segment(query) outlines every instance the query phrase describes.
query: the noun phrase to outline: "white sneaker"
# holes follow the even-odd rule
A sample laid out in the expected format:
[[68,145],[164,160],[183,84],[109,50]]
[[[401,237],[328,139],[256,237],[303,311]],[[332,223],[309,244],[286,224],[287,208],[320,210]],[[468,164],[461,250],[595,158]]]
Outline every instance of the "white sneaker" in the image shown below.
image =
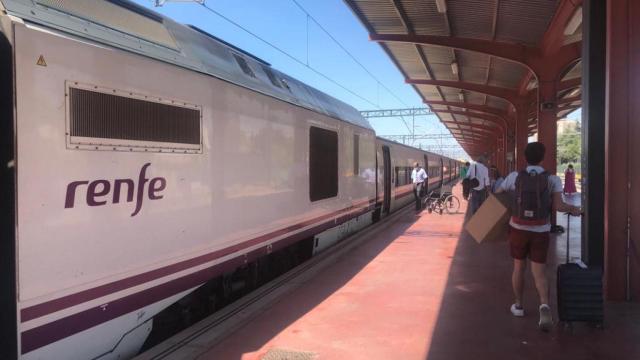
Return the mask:
[[539,329],[546,332],[550,330],[553,324],[551,310],[548,304],[542,304],[539,308],[540,317],[539,324]]
[[514,304],[513,303],[510,309],[510,310],[513,315],[517,317],[523,317],[524,315],[524,310],[521,305],[519,308],[518,305]]

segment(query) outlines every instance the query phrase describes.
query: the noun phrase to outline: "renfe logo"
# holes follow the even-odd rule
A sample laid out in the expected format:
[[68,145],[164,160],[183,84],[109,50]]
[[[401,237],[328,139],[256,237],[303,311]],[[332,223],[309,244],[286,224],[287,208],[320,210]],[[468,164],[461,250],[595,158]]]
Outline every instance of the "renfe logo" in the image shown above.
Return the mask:
[[126,202],[132,202],[134,198],[134,191],[137,196],[135,209],[131,216],[137,215],[142,206],[145,190],[145,183],[149,182],[147,193],[150,200],[156,200],[164,198],[160,193],[166,186],[166,179],[161,177],[157,177],[150,180],[146,178],[146,172],[151,163],[147,163],[142,166],[139,174],[137,188],[133,179],[115,179],[112,186],[110,181],[106,180],[82,181],[75,181],[68,184],[66,193],[65,208],[73,208],[75,204],[75,196],[78,188],[84,185],[88,185],[86,192],[86,202],[88,206],[101,206],[107,204],[108,200],[107,197],[113,188],[112,204],[120,203],[123,187],[126,186]]

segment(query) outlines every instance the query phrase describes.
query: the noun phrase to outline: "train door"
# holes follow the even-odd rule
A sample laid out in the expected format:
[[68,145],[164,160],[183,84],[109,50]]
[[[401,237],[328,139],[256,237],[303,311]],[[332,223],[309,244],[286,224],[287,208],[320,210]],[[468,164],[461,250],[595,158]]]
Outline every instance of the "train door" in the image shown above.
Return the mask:
[[441,189],[444,183],[444,163],[442,158],[440,158],[440,181],[439,186]]
[[[423,156],[424,160],[424,169],[427,174],[429,177],[429,168],[428,157],[425,153]],[[426,183],[424,189],[424,193],[427,194],[428,194],[429,188],[429,184],[430,180],[428,176],[427,178]]]
[[18,357],[16,287],[15,210],[15,166],[14,161],[15,157],[14,150],[14,108],[13,51],[12,46],[0,27],[0,144],[0,163],[7,165],[0,168],[0,217],[0,286],[3,296],[0,297],[0,359],[13,359]]
[[450,160],[448,160],[449,166],[449,181],[450,183],[453,179],[454,170],[453,168],[452,161]]
[[391,192],[391,165],[390,150],[388,146],[382,146],[383,153],[384,179],[384,189],[383,212],[384,214],[388,214],[390,212]]

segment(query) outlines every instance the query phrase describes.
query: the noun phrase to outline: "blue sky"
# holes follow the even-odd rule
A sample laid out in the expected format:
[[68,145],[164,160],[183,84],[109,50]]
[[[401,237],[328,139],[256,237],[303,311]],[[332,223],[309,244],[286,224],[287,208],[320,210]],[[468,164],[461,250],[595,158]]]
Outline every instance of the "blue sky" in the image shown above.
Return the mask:
[[[301,5],[395,95],[391,95],[358,65],[311,20],[290,0],[234,0],[206,0],[207,5],[295,57],[306,63],[308,58],[309,65],[358,94],[367,101],[353,95],[292,60],[194,2],[167,2],[161,7],[154,7],[154,0],[133,0],[182,23],[195,25],[269,62],[272,66],[341,100],[360,110],[383,108],[423,107],[422,101],[412,88],[404,83],[404,78],[378,44],[368,40],[368,33],[342,0],[297,0]],[[399,119],[374,120],[370,120],[378,134],[408,134],[408,130]],[[433,116],[416,119],[416,133],[448,133],[447,129]]]
[[134,0],[139,3],[185,24],[193,24],[221,38],[270,62],[272,66],[347,102],[360,110],[375,109],[376,105],[382,108],[393,108],[409,106],[422,106],[420,99],[410,86],[406,85],[402,76],[377,44],[368,40],[368,34],[346,5],[340,0],[297,0],[315,18],[406,104],[401,103],[381,88],[378,95],[377,83],[352,60],[313,22],[309,23],[309,40],[307,48],[307,17],[291,0],[207,0],[206,4],[304,62],[308,59],[311,66],[354,91],[371,102],[366,102],[336,86],[307,69],[195,3],[183,2],[167,2],[161,7],[153,7],[153,0]]
[[[311,15],[365,66],[383,84],[393,92],[395,96],[389,93],[358,65],[311,20],[290,0],[205,0],[208,6],[272,43],[303,62],[308,62],[310,66],[343,85],[367,100],[355,96],[292,60],[194,2],[167,2],[161,7],[154,7],[154,0],[133,0],[182,23],[192,24],[271,63],[273,67],[321,90],[361,110],[414,107],[424,106],[413,88],[404,83],[404,78],[379,45],[368,40],[368,33],[342,0],[297,0]],[[378,134],[408,134],[408,130],[399,119],[383,119],[370,121]],[[416,120],[417,134],[448,133],[447,129],[433,115]]]

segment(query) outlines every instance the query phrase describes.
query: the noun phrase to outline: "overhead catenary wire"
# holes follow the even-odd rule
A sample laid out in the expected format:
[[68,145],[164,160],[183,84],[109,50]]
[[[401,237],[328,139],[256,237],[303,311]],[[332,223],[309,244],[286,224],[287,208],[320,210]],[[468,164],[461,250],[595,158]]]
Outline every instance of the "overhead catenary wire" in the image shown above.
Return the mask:
[[370,71],[339,41],[312,15],[296,0],[290,0],[309,18],[335,43],[360,67],[375,81],[399,102],[406,107],[410,107],[391,90]]
[[[307,16],[307,50],[308,48],[308,33],[309,29],[308,24],[309,18],[337,45],[360,67],[377,83],[377,102],[379,105],[379,88],[381,87],[386,90],[389,94],[406,107],[410,107],[381,81],[365,66],[339,41],[311,14],[296,0],[290,0]],[[413,133],[404,117],[400,116],[401,120],[410,132]]]
[[[354,91],[313,67],[307,63],[290,54],[271,42],[265,39],[233,20],[210,7],[205,3],[200,3],[200,5],[210,12],[214,14],[243,31],[282,54],[293,61],[310,70],[321,77],[339,87],[356,97],[377,108],[380,109],[379,105],[362,96]],[[409,132],[411,133],[411,129],[404,119],[401,119]],[[320,26],[314,18],[309,14],[307,16]],[[362,66],[364,66],[355,59],[356,58],[351,57]],[[382,84],[382,86],[389,91],[387,87]],[[335,42],[336,41],[333,37],[329,34]],[[323,27],[323,31],[327,31]],[[366,71],[371,74],[367,69]],[[377,79],[376,81],[381,84]]]
[[[380,100],[380,86],[399,102],[406,106],[406,103],[383,83],[368,69],[314,17],[296,0],[291,0],[299,9],[306,14],[307,45],[306,52],[306,62],[301,60],[290,54],[246,28],[240,24],[217,11],[207,5],[204,0],[191,0],[203,6],[208,11],[219,17],[277,51],[302,66],[354,96],[378,109],[381,109],[379,102]],[[333,41],[359,66],[377,83],[377,96],[376,103],[366,98],[311,66],[309,59],[309,21],[310,19]],[[410,134],[415,136],[414,130],[412,130],[403,116],[398,116],[405,126]]]
[[379,108],[376,104],[360,95],[321,72],[317,70],[309,65],[283,50],[274,44],[256,34],[245,27],[208,6],[206,3],[199,4],[209,11],[257,39],[290,59],[314,72],[316,74],[320,76],[353,95],[373,106]]

